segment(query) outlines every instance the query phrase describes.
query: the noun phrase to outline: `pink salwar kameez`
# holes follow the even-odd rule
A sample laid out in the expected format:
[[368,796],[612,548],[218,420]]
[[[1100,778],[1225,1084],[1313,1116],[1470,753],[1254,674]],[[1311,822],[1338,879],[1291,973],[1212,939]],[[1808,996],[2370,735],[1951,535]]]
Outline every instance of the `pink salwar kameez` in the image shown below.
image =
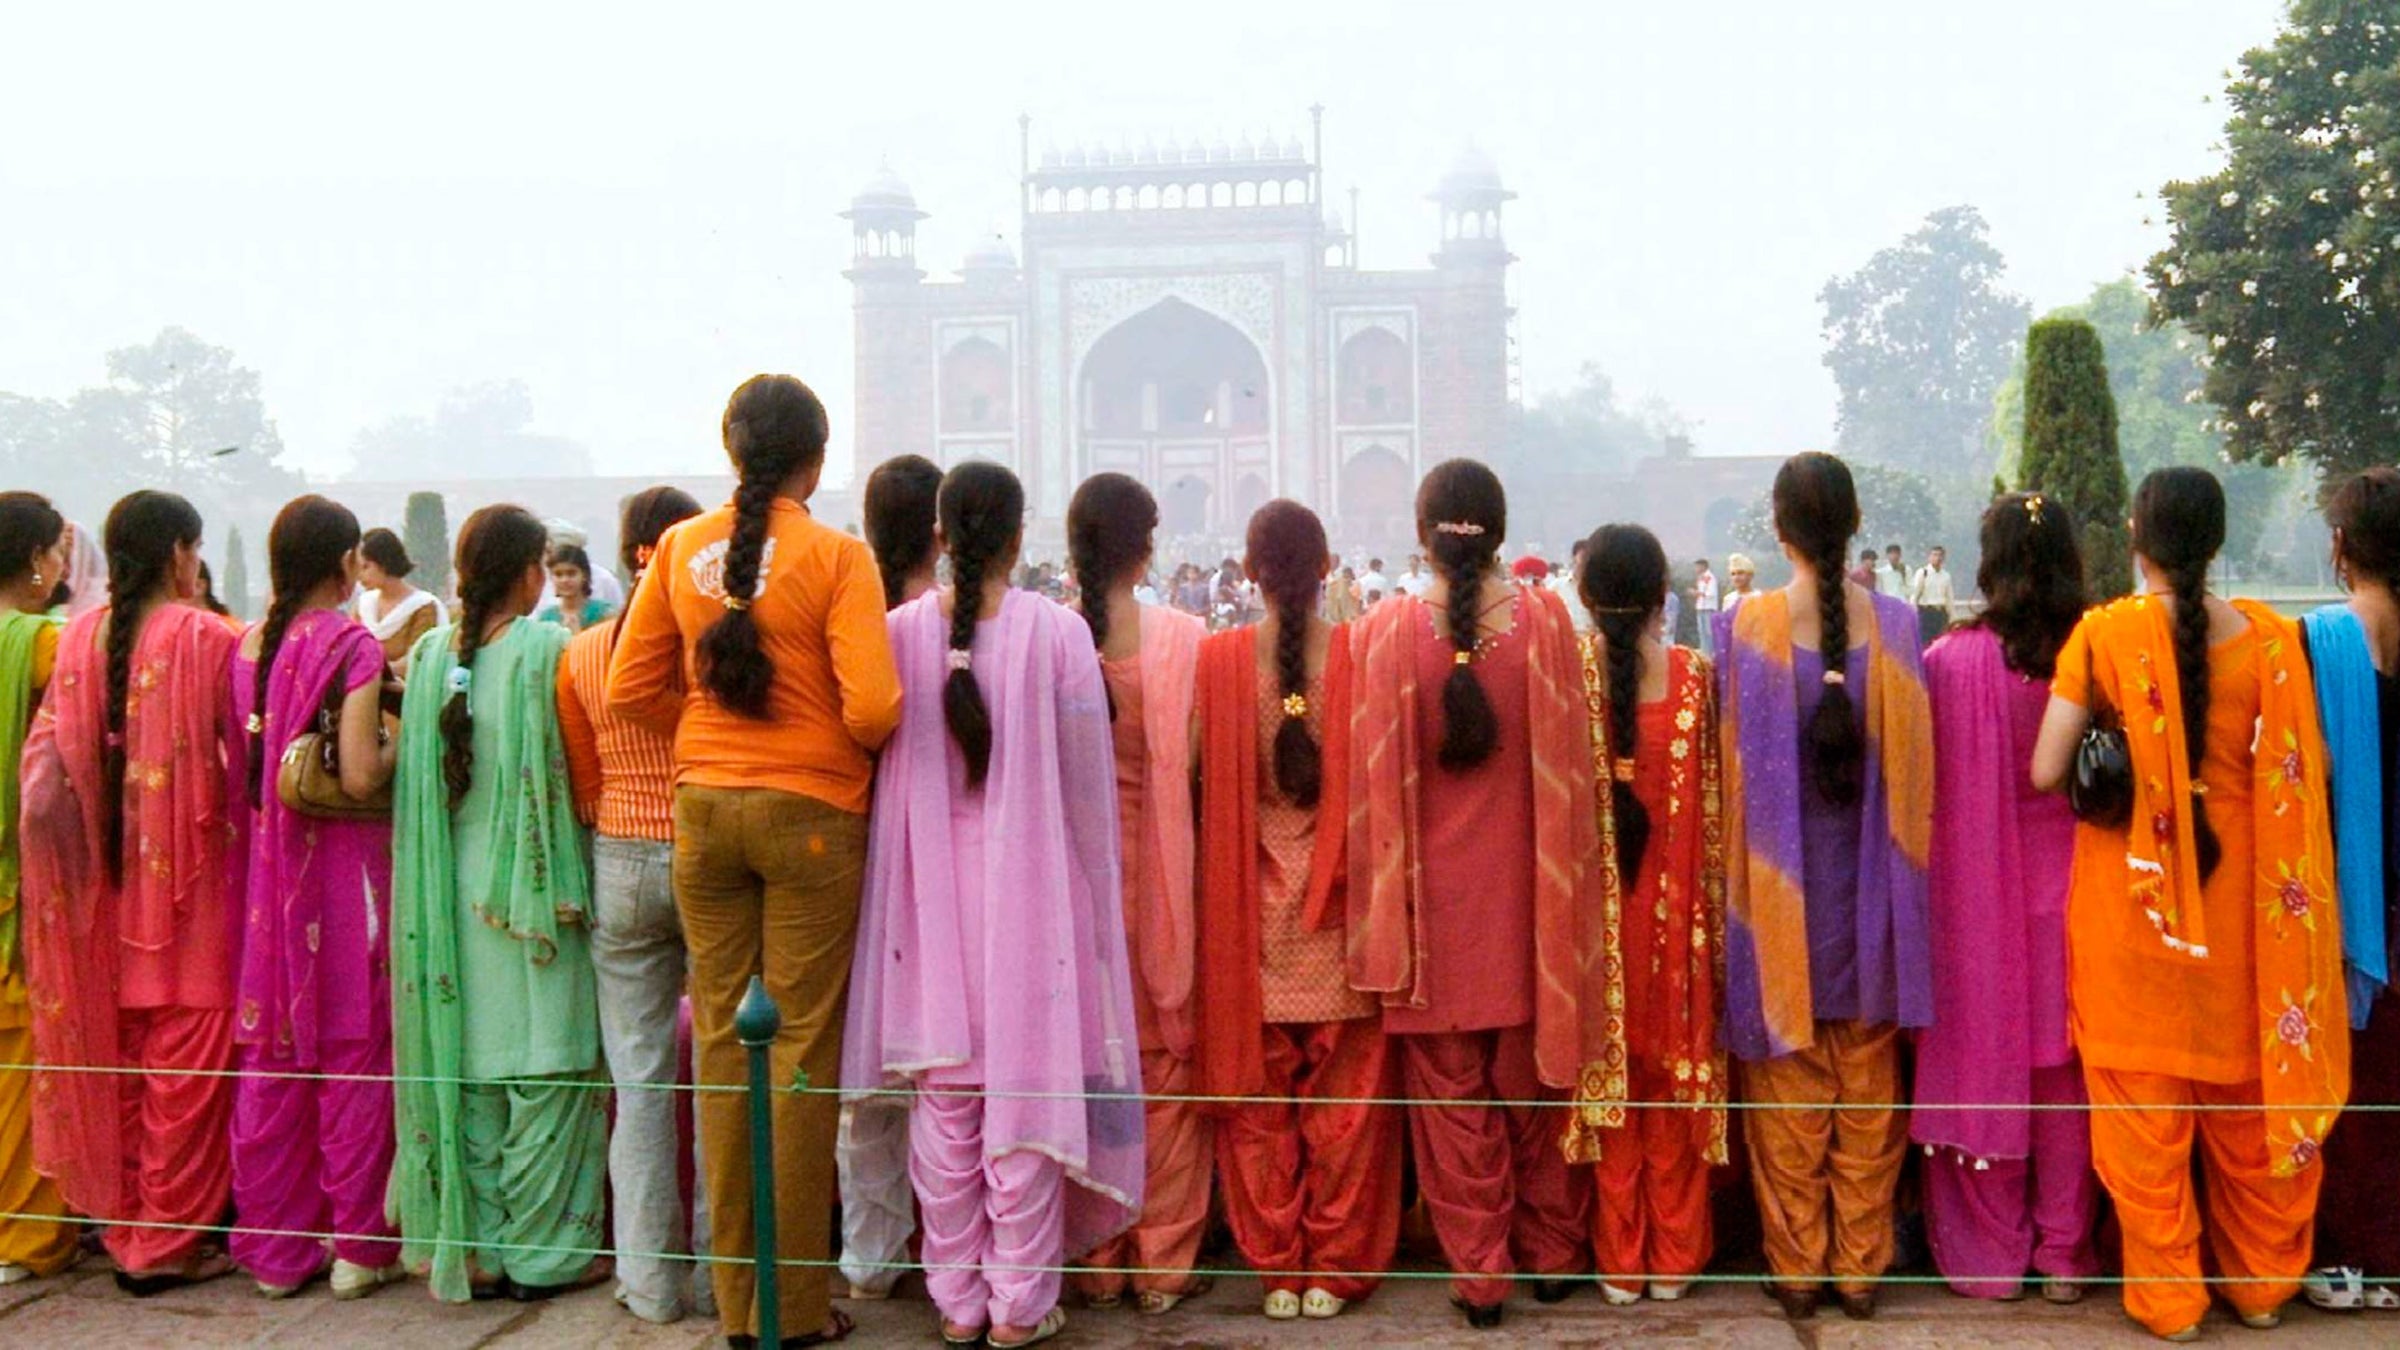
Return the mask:
[[1141,1064],[1119,890],[1115,775],[1107,701],[1088,629],[1079,617],[1029,592],[1013,591],[975,636],[971,662],[994,726],[989,778],[972,789],[942,714],[949,623],[935,592],[892,611],[888,623],[904,694],[902,721],[878,768],[845,1041],[845,1089],[915,1088],[909,1141],[929,1293],[951,1325],[1035,1326],[1058,1301],[1062,1267],[1128,1227],[1143,1208],[1144,1152]]
[[[385,1216],[385,1194],[394,1151],[389,953],[391,828],[387,821],[346,821],[306,817],[282,805],[273,780],[285,746],[316,723],[330,684],[346,693],[381,682],[386,661],[370,630],[333,610],[315,610],[294,618],[275,657],[262,723],[264,780],[253,821],[235,1037],[240,1068],[233,1118],[233,1189],[239,1225],[230,1245],[234,1258],[263,1285],[297,1287],[325,1266],[327,1233],[334,1257],[377,1271],[399,1261],[398,1237]],[[234,685],[237,720],[245,722],[255,710],[255,662],[236,655]]]

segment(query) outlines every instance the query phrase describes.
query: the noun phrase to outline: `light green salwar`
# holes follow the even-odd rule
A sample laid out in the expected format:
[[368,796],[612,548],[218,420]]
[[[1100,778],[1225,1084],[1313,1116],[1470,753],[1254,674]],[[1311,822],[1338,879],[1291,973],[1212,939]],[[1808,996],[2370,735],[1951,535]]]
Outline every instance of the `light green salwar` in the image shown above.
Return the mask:
[[531,1286],[574,1280],[604,1244],[605,1092],[599,1089],[596,991],[588,944],[590,886],[555,714],[555,675],[567,636],[557,627],[520,620],[475,653],[468,697],[473,719],[473,786],[452,810],[443,778],[439,719],[457,668],[451,626],[430,631],[411,653],[395,790],[393,950],[398,1139],[390,1202],[411,1267],[429,1267],[433,1293],[448,1302],[470,1297],[469,1270]]
[[0,753],[6,756],[4,771],[0,771],[0,996],[22,1003],[22,986],[14,982],[23,972],[18,950],[19,922],[20,861],[17,843],[20,781],[17,758],[27,737],[32,711],[32,679],[37,635],[56,624],[44,615],[14,612],[0,617]]

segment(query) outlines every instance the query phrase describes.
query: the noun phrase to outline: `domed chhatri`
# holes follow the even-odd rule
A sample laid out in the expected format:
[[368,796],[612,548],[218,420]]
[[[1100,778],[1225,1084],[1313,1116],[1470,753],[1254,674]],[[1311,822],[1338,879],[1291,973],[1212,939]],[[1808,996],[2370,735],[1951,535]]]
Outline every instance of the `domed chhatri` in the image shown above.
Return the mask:
[[1016,254],[1004,236],[996,229],[980,238],[966,253],[960,269],[962,274],[991,273],[1013,273],[1017,266]]
[[912,190],[906,182],[895,173],[887,161],[880,164],[877,172],[852,198],[852,208],[881,208],[914,209],[916,205]]
[[1438,184],[1437,196],[1454,196],[1481,193],[1505,193],[1505,187],[1497,165],[1489,155],[1470,143],[1457,156]]

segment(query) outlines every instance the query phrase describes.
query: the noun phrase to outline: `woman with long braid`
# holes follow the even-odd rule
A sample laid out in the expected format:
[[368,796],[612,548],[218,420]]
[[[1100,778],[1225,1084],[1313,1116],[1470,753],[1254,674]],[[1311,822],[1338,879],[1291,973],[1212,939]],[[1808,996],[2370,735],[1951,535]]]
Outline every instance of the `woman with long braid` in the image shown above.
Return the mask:
[[433,1296],[452,1303],[485,1293],[536,1301],[581,1283],[604,1242],[606,1099],[594,1072],[600,1066],[588,872],[557,723],[556,672],[567,634],[527,618],[542,594],[547,534],[539,520],[518,506],[489,506],[466,519],[456,545],[459,621],[430,631],[411,654],[394,797],[393,949],[399,1146],[392,1192],[409,1266],[429,1273]]
[[[578,817],[594,830],[592,955],[599,998],[602,1048],[615,1085],[616,1116],[609,1143],[618,1302],[646,1322],[673,1323],[687,1310],[713,1306],[704,1271],[679,1257],[705,1236],[706,1208],[702,1201],[688,1229],[680,1182],[680,1126],[691,1123],[691,1102],[679,1091],[678,1010],[686,988],[687,949],[672,890],[672,742],[666,735],[609,711],[606,676],[622,626],[620,618],[588,626],[571,641],[559,664],[558,707]],[[636,492],[622,506],[619,534],[621,567],[637,587],[666,529],[701,512],[697,501],[679,489],[661,484]]]
[[1581,1000],[1622,1014],[1606,1023],[1601,1051],[1585,1063],[1565,1144],[1570,1161],[1595,1164],[1594,1240],[1604,1297],[1613,1304],[1680,1298],[1707,1264],[1713,1248],[1707,1170],[1726,1161],[1726,1064],[1716,1042],[1717,973],[1723,934],[1724,850],[1719,826],[1722,796],[1713,667],[1699,652],[1663,640],[1663,609],[1670,582],[1666,555],[1654,535],[1638,525],[1610,524],[1579,545],[1578,594],[1596,630],[1581,639],[1601,840],[1600,960],[1589,968]]
[[1114,763],[1107,691],[1088,627],[1067,610],[1008,584],[1023,536],[1024,494],[1013,474],[994,463],[970,462],[950,471],[940,494],[939,519],[954,584],[894,610],[889,622],[905,697],[900,728],[880,760],[842,1079],[846,1090],[909,1089],[911,1167],[923,1226],[922,1256],[945,1342],[1012,1348],[1051,1338],[1064,1327],[1058,1269],[1124,1230],[1143,1210],[1143,1121],[1140,1051],[1118,885]]
[[1787,588],[1758,595],[1736,610],[1720,672],[1728,852],[1725,1044],[1743,1064],[1744,1124],[1773,1294],[1794,1320],[1813,1315],[1828,1276],[1846,1316],[1869,1318],[1894,1245],[1893,1203],[1906,1143],[1899,1063],[1899,1029],[1927,1026],[1933,1007],[1927,941],[1927,871],[1932,823],[1933,743],[1914,609],[1845,578],[1841,560],[1861,521],[1854,483],[1841,459],[1812,451],[1785,462],[1772,488],[1773,524],[1795,574]]
[[1143,1313],[1163,1314],[1202,1286],[1190,1277],[1207,1223],[1213,1160],[1208,1116],[1190,1101],[1196,1023],[1193,897],[1194,841],[1191,795],[1193,675],[1205,624],[1168,607],[1138,604],[1134,592],[1148,570],[1159,509],[1149,491],[1127,475],[1103,472],[1084,481],[1070,500],[1065,527],[1070,561],[1080,585],[1080,607],[1098,651],[1112,714],[1126,931],[1131,945],[1147,1119],[1147,1179],[1143,1214],[1129,1234],[1094,1252],[1077,1284],[1092,1306],[1112,1306],[1130,1286]]
[[[733,1017],[752,976],[761,977],[783,1016],[771,1053],[775,1082],[806,1081],[821,1090],[776,1095],[775,1203],[784,1259],[821,1264],[829,1260],[842,1021],[864,866],[872,756],[899,721],[900,703],[875,559],[863,542],[817,522],[806,505],[823,472],[829,424],[822,404],[803,382],[786,375],[757,375],[734,390],[722,417],[722,440],[739,478],[732,503],[688,520],[665,533],[619,633],[608,684],[611,711],[674,736],[674,888],[690,955],[691,1002],[702,1084],[731,1087],[747,1080]],[[754,1226],[746,1109],[739,1092],[703,1092],[700,1108],[718,1312],[729,1339],[757,1335],[752,1249]],[[779,1282],[780,1326],[795,1339],[846,1335],[850,1321],[831,1307],[827,1280],[792,1277]]]
[[[843,1102],[837,1134],[836,1161],[841,1207],[841,1272],[854,1299],[887,1298],[908,1264],[908,1242],[916,1229],[914,1193],[909,1178],[908,1113],[904,1099],[864,1095]],[[941,547],[936,528],[941,471],[921,455],[900,455],[884,462],[869,474],[862,496],[862,525],[882,577],[887,613],[935,588]]]
[[1263,622],[1214,635],[1201,647],[1196,694],[1201,786],[1198,946],[1198,1089],[1204,1096],[1263,1100],[1219,1109],[1218,1154],[1228,1222],[1245,1259],[1266,1283],[1264,1313],[1272,1319],[1327,1318],[1372,1292],[1397,1247],[1403,1116],[1387,1104],[1397,1084],[1378,1001],[1348,984],[1343,874],[1348,785],[1342,751],[1349,735],[1350,635],[1317,615],[1317,597],[1332,564],[1322,523],[1304,505],[1279,499],[1260,508],[1249,523],[1244,567],[1268,604]]
[[201,516],[175,495],[141,490],[115,504],[104,527],[109,603],[74,620],[60,639],[58,666],[25,751],[22,818],[24,935],[37,1059],[102,1071],[54,1076],[35,1097],[35,1159],[70,1206],[102,1223],[121,1287],[140,1295],[224,1273],[230,1266],[208,1243],[229,1196],[235,984],[247,749],[232,713],[231,664],[238,637],[218,616],[185,603],[199,594]]
[[398,1238],[384,1214],[394,1151],[390,960],[391,826],[388,820],[312,818],[291,809],[277,795],[277,777],[287,746],[333,711],[343,791],[363,802],[392,781],[397,746],[384,732],[380,705],[387,659],[371,631],[345,613],[360,568],[360,526],[348,508],[311,494],[283,507],[267,539],[272,598],[265,620],[246,635],[234,661],[235,714],[244,724],[245,803],[253,812],[235,1040],[240,1068],[233,1122],[234,1257],[270,1297],[289,1297],[327,1268],[326,1244],[313,1234],[333,1232],[331,1281],[336,1298],[360,1297],[400,1274]]
[[[21,861],[18,832],[21,757],[31,721],[55,669],[61,626],[46,613],[66,574],[71,544],[66,521],[47,499],[30,492],[0,492],[0,1065],[25,1066],[34,1060],[22,940]],[[32,1071],[22,1067],[0,1067],[0,1215],[0,1247],[0,1285],[53,1274],[71,1264],[77,1251],[77,1226],[68,1219],[53,1183],[36,1169],[32,1142]]]
[[1589,1176],[1568,1167],[1559,1145],[1563,1115],[1533,1103],[1566,1096],[1587,1058],[1576,995],[1581,917],[1596,900],[1598,846],[1581,668],[1571,619],[1556,593],[1514,585],[1497,563],[1506,528],[1506,500],[1497,476],[1479,462],[1455,458],[1436,467],[1419,487],[1417,533],[1436,569],[1424,599],[1402,592],[1354,623],[1348,855],[1352,987],[1380,995],[1407,1098],[1417,1172],[1453,1273],[1453,1297],[1472,1327],[1497,1327],[1516,1271],[1537,1277],[1536,1298],[1558,1302],[1589,1267]]
[[[2227,602],[2208,592],[2205,576],[2226,532],[2223,489],[2205,469],[2155,470],[2136,490],[2131,533],[2141,591],[2089,613],[2062,649],[2032,768],[2036,787],[2063,785],[2096,707],[2119,714],[2131,763],[2132,811],[2126,827],[2079,823],[2067,913],[2069,1023],[2092,1104],[2092,1156],[2122,1228],[2126,1311],[2156,1335],[2174,1341],[2195,1339],[2210,1302],[2200,1248],[2204,1229],[2223,1296],[2250,1327],[2272,1327],[2308,1270],[2322,1146],[2349,1092],[2350,1045],[2331,843],[2327,753],[2298,625],[2254,601]],[[2208,1184],[2194,1187],[2194,1141],[2203,1155]]]

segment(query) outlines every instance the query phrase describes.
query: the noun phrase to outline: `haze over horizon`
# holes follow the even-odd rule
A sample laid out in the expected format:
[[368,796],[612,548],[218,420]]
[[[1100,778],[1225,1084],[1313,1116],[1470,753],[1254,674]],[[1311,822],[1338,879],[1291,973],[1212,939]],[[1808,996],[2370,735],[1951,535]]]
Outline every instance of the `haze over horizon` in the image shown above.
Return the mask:
[[727,390],[753,370],[790,370],[818,388],[834,417],[833,481],[848,477],[852,372],[848,229],[835,215],[886,159],[926,210],[919,261],[940,276],[996,225],[1015,246],[1019,112],[1033,117],[1033,145],[1308,134],[1308,105],[1324,103],[1326,195],[1344,213],[1357,187],[1363,267],[1415,267],[1437,241],[1427,190],[1469,142],[1493,157],[1517,198],[1507,216],[1527,399],[1564,388],[1593,361],[1631,404],[1655,396],[1692,418],[1701,452],[1776,454],[1831,444],[1836,390],[1820,361],[1818,289],[1947,204],[1976,205],[2036,313],[2078,300],[2162,243],[2150,192],[2215,165],[2224,69],[2275,33],[2276,0],[2196,0],[2178,5],[2030,0],[1992,9],[1867,0],[1812,7],[1729,0],[1703,14],[1589,5],[1276,5],[1230,0],[1175,15],[1088,3],[891,8],[746,5],[643,24],[604,10],[427,5],[372,13],[291,6],[105,11],[48,5],[14,16],[20,58],[0,92],[1,391],[60,398],[102,378],[102,354],[178,323],[259,370],[294,467],[339,475],[360,428],[431,408],[453,386],[521,377],[532,391],[536,430],[582,442],[606,473],[718,471],[717,417]]

